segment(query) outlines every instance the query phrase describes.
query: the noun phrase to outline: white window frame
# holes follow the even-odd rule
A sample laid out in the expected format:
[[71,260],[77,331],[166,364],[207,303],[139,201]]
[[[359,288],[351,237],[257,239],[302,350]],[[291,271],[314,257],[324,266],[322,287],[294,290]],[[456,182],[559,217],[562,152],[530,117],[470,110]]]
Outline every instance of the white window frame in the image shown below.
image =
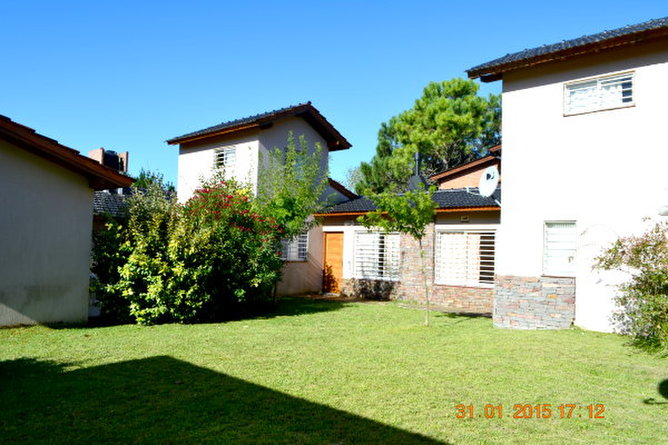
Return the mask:
[[232,173],[236,166],[236,162],[237,152],[236,146],[227,147],[217,148],[214,151],[214,168],[221,169],[226,172]]
[[[563,98],[564,116],[569,116],[601,111],[635,106],[635,72],[624,72],[604,76],[596,77],[565,83],[563,90]],[[584,98],[589,102],[584,106],[575,108],[572,103],[573,99],[572,93],[579,90],[582,92],[587,91],[590,93]],[[619,93],[622,94],[620,102],[606,98],[607,87],[619,85]],[[630,82],[630,88],[624,85]]]
[[[384,281],[399,281],[401,264],[400,258],[401,254],[400,249],[400,234],[393,232],[388,233],[379,231],[356,230],[354,234],[353,263],[353,278],[360,279],[366,279]],[[360,239],[363,235],[366,239],[364,242]]]
[[307,232],[297,235],[294,239],[283,239],[281,242],[281,259],[285,261],[294,262],[303,262],[307,261],[308,255],[309,240],[308,231]]
[[[497,232],[496,227],[474,226],[475,227],[436,229],[436,235],[434,255],[434,283],[440,285],[460,286],[484,288],[493,288],[496,265],[496,239]],[[458,241],[465,243],[463,257],[455,260],[465,263],[457,266],[464,272],[455,273],[446,269],[448,261],[446,258],[447,252],[442,243],[452,234],[461,234],[463,239]],[[475,245],[476,240],[470,235],[475,235],[493,236],[491,247],[489,241],[477,240],[477,245]],[[463,253],[458,250],[455,254],[459,255]],[[477,249],[469,252],[473,247]]]
[[[575,277],[577,264],[577,245],[578,239],[577,224],[575,220],[546,220],[543,224],[543,276],[560,277]],[[552,252],[549,246],[556,243],[554,238],[558,235],[550,232],[550,226],[559,224],[562,225],[571,225],[573,234],[565,234],[573,237],[571,248],[564,249],[562,248]],[[560,267],[550,262],[550,258],[558,258],[563,254],[567,255],[568,261],[571,266],[567,268]],[[570,256],[567,252],[571,252]]]

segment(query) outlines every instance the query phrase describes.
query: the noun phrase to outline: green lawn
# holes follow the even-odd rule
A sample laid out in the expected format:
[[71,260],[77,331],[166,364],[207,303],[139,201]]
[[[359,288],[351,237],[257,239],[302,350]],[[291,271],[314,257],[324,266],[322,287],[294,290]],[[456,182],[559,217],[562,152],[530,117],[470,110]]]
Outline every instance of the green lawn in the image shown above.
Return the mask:
[[[217,324],[52,329],[44,327],[0,329],[0,443],[203,443],[466,443],[665,443],[668,439],[668,400],[661,395],[668,379],[668,360],[645,355],[625,346],[623,337],[580,331],[514,331],[493,329],[489,319],[436,314],[431,328],[422,327],[423,312],[391,304],[341,303],[300,299],[283,299],[277,316]],[[514,419],[513,404],[552,404],[553,417],[545,419]],[[575,411],[571,419],[559,419],[558,404],[604,404],[604,419],[589,419],[586,407]],[[486,403],[503,406],[502,419],[478,417]],[[455,404],[474,404],[475,419],[456,419]]]

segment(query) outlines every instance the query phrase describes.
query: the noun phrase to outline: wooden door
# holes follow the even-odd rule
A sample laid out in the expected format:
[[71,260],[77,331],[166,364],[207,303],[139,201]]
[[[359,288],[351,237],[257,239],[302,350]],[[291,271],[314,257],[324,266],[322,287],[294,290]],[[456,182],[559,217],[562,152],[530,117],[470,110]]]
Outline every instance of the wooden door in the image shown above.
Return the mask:
[[325,293],[340,293],[340,288],[342,276],[343,264],[343,232],[325,232],[324,249],[323,291]]

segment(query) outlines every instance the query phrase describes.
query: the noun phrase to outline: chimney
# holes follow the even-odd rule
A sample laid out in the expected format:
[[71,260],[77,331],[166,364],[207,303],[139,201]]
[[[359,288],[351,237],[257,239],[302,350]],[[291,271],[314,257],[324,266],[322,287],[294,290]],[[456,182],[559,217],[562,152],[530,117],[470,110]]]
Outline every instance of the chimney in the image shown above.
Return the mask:
[[111,150],[105,150],[103,147],[89,151],[88,157],[107,167],[109,167],[121,173],[127,173],[128,169],[129,155],[127,151],[119,154]]
[[422,186],[425,190],[428,186],[426,181],[420,174],[420,163],[419,152],[416,151],[415,156],[414,171],[413,175],[409,178],[407,189],[410,191],[420,190],[420,183]]
[[128,170],[129,155],[127,151],[126,151],[119,154],[120,166],[120,172],[126,174]]
[[100,148],[89,151],[88,156],[90,158],[96,161],[101,164],[103,164],[104,154],[104,150],[103,148]]

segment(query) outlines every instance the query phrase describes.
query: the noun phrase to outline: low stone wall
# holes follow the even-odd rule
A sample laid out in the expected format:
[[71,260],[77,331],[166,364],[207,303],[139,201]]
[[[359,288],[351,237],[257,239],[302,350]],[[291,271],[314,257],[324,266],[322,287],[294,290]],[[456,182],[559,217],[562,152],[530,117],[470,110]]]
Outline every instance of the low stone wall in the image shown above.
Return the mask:
[[342,296],[347,296],[371,300],[381,300],[385,301],[399,298],[397,292],[399,283],[395,281],[391,281],[364,279],[343,279],[340,292]]
[[[494,292],[494,288],[484,288],[457,286],[436,285],[432,284],[430,288],[430,302],[449,310],[471,313],[492,314]],[[374,280],[346,279],[342,283],[341,295],[352,296],[372,300],[407,300],[423,304],[426,303],[423,286],[416,285],[406,286],[403,282]]]
[[487,314],[491,314],[493,309],[494,288],[485,288],[456,286],[434,285],[432,289],[431,299],[434,303],[447,308],[465,312]]
[[571,327],[575,317],[575,278],[540,277],[496,276],[493,318],[495,327],[521,329],[562,329]]

